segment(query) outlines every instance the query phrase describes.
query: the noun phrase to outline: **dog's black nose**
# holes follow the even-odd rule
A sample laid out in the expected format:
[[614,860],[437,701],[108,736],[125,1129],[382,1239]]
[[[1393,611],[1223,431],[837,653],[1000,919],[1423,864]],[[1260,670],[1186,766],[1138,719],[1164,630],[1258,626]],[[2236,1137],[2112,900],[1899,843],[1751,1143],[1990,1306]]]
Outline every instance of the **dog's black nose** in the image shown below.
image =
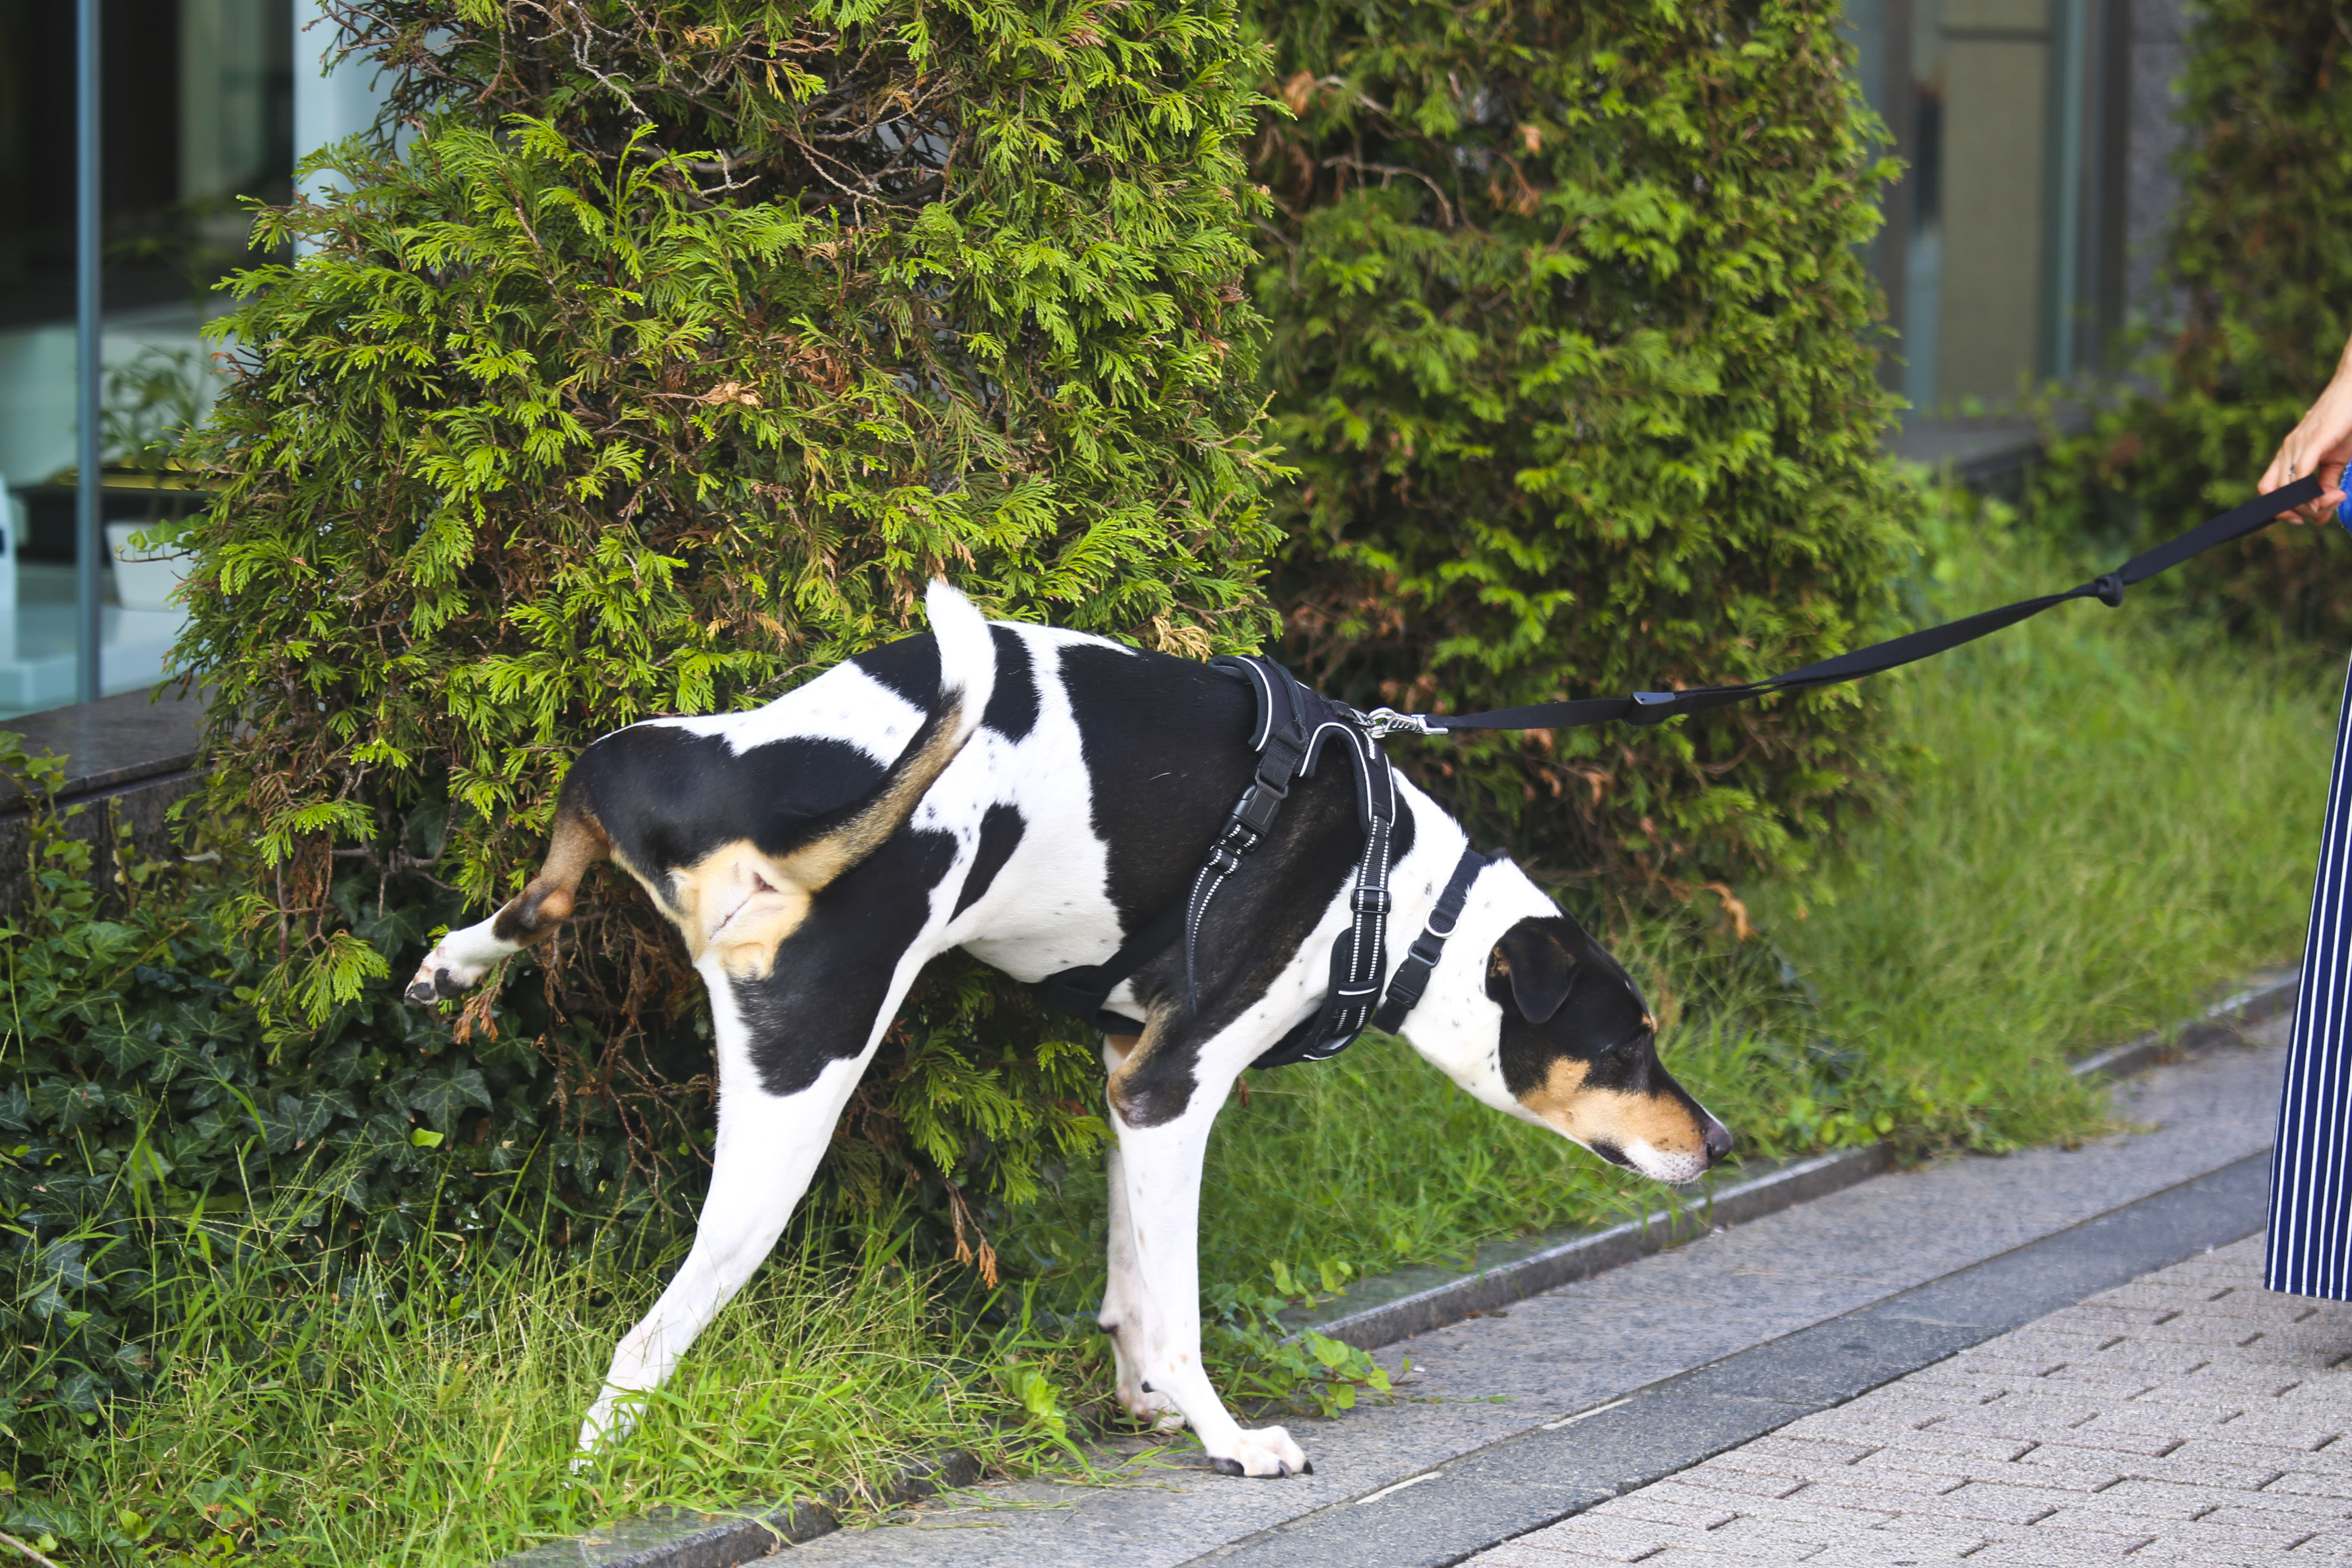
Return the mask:
[[1734,1138],[1730,1130],[1710,1117],[1704,1139],[1704,1144],[1710,1164],[1718,1163],[1729,1153],[1734,1144]]

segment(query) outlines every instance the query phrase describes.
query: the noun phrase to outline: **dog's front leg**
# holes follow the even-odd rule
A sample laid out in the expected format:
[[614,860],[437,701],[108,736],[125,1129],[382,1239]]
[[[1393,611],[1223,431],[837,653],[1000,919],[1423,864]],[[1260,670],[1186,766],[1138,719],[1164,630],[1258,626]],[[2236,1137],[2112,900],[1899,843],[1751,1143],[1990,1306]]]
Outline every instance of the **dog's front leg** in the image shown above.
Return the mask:
[[[1199,1201],[1208,1131],[1223,1095],[1202,1087],[1185,1111],[1162,1126],[1130,1125],[1113,1098],[1113,1125],[1119,1150],[1109,1169],[1125,1202],[1114,1198],[1112,1223],[1124,1222],[1124,1243],[1132,1260],[1132,1289],[1113,1337],[1118,1348],[1123,1398],[1129,1375],[1140,1394],[1164,1398],[1181,1413],[1217,1467],[1228,1474],[1271,1477],[1307,1472],[1304,1453],[1282,1426],[1244,1430],[1224,1406],[1202,1367],[1197,1253]],[[1121,1238],[1115,1234],[1110,1247],[1116,1291]]]

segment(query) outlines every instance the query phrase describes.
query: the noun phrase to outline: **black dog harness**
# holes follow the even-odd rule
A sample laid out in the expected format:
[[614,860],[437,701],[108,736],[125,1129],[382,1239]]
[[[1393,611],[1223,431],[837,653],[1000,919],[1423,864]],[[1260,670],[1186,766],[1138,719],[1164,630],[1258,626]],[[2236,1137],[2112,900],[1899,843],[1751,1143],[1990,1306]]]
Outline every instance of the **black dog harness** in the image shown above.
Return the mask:
[[1369,1026],[1394,1031],[1419,999],[1486,858],[1466,847],[1426,925],[1391,982],[1386,973],[1387,920],[1392,907],[1390,879],[1397,798],[1393,769],[1378,747],[1374,723],[1354,709],[1310,691],[1271,658],[1226,656],[1211,661],[1213,667],[1250,683],[1257,700],[1250,747],[1259,757],[1254,778],[1240,796],[1183,900],[1144,925],[1103,963],[1064,971],[1034,984],[1041,1001],[1116,1034],[1140,1034],[1145,1025],[1105,1008],[1109,993],[1181,937],[1184,950],[1187,1000],[1194,1005],[1197,941],[1219,891],[1269,833],[1295,778],[1313,775],[1328,747],[1337,744],[1350,763],[1365,847],[1350,898],[1351,921],[1332,944],[1329,986],[1321,1008],[1252,1064],[1258,1068],[1328,1059],[1348,1047]]

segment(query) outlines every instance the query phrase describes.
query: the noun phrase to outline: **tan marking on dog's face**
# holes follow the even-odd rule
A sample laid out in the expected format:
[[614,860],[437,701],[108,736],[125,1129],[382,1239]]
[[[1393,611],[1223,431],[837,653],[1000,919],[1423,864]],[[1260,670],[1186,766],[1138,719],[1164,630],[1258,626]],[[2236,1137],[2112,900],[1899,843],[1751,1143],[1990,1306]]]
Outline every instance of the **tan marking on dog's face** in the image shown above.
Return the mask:
[[1519,1097],[1520,1102],[1547,1123],[1587,1147],[1604,1142],[1622,1151],[1641,1143],[1663,1154],[1705,1158],[1706,1125],[1679,1098],[1668,1093],[1634,1094],[1587,1086],[1588,1064],[1571,1057],[1556,1058],[1545,1081]]
[[1139,1042],[1140,1037],[1134,1035],[1109,1034],[1105,1037],[1107,1047],[1123,1062]]

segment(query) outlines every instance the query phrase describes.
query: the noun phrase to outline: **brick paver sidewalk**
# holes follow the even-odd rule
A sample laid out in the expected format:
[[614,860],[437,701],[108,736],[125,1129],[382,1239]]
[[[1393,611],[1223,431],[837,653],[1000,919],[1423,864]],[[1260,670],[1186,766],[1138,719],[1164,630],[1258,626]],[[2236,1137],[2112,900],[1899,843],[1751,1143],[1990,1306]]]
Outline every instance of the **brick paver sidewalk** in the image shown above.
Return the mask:
[[1637,1561],[1651,1568],[1745,1568],[1801,1562],[1815,1568],[1884,1568],[1965,1561],[1974,1568],[2069,1568],[2092,1563],[2303,1565],[2352,1563],[2352,1305],[2268,1293],[2260,1288],[2261,1237],[2254,1237],[2115,1289],[1659,1482],[1471,1558],[1479,1568],[1552,1568]]

